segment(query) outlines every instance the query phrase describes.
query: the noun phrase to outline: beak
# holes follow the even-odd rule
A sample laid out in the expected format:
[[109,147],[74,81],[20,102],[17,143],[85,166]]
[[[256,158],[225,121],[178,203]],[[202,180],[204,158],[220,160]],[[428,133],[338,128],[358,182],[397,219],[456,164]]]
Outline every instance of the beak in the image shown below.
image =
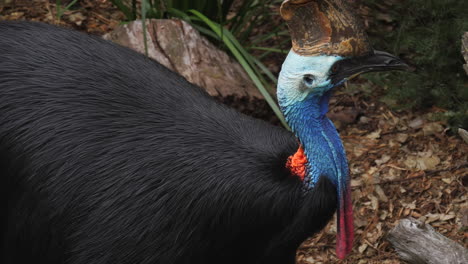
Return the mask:
[[350,58],[341,60],[337,62],[333,65],[331,75],[330,73],[331,82],[336,85],[338,85],[360,74],[368,72],[388,71],[395,70],[408,70],[409,66],[403,62],[397,57],[388,53],[380,51],[374,51],[373,54],[368,55],[354,58]]

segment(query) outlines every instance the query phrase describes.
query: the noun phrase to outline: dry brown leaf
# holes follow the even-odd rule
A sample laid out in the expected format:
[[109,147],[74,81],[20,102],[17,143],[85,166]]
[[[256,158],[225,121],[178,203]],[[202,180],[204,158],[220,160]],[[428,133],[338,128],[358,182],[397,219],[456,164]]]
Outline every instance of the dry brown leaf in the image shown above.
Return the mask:
[[400,200],[400,204],[405,208],[410,209],[415,209],[416,207],[416,200],[414,200],[410,203],[408,203],[401,201]]
[[375,187],[375,191],[379,199],[380,200],[384,202],[388,202],[388,198],[385,194],[385,193],[381,187],[380,185],[376,185]]
[[86,15],[85,17],[81,12],[76,12],[69,15],[68,18],[70,22],[74,23],[79,26],[81,25],[83,21],[87,19]]
[[365,137],[369,139],[376,139],[380,138],[381,134],[381,129],[379,129],[366,135]]
[[360,252],[361,254],[364,253],[364,252],[367,248],[369,246],[365,243],[364,243],[358,247],[359,254]]
[[401,143],[405,143],[407,140],[409,136],[408,135],[408,134],[403,133],[400,133],[396,134],[396,140]]
[[420,117],[418,117],[412,120],[408,123],[408,126],[414,129],[421,128],[423,126],[424,122],[424,120]]
[[391,158],[391,156],[386,154],[383,154],[380,159],[375,160],[375,163],[379,166],[383,164],[388,162]]
[[374,211],[376,211],[379,207],[379,203],[377,197],[373,196],[375,195],[370,195],[369,198],[371,202],[371,206]]
[[407,156],[405,160],[403,162],[407,168],[411,169],[424,170],[432,170],[436,168],[436,167],[440,162],[440,158],[437,156],[432,154],[432,150],[428,152],[419,152],[418,155],[411,155]]

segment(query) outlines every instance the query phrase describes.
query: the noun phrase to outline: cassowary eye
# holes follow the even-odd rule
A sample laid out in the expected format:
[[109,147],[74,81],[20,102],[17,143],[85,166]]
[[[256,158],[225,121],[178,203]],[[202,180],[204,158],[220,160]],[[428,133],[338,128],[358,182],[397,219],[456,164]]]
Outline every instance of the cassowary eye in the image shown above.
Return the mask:
[[332,66],[331,71],[332,75],[333,74],[337,72],[339,67],[337,63],[336,63]]
[[303,80],[304,84],[309,87],[313,85],[314,81],[314,77],[311,75],[304,75]]

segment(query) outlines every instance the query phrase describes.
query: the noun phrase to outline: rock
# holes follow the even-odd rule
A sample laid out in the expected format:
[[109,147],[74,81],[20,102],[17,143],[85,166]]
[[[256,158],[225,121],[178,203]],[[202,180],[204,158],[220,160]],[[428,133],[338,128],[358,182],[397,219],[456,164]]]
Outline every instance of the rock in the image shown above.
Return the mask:
[[[217,48],[205,38],[195,29],[185,21],[174,19],[152,19],[147,21],[148,56],[170,69],[180,74],[190,82],[203,88],[212,96],[230,97],[259,99],[263,98],[262,96],[239,64],[232,59],[224,52]],[[119,26],[113,31],[105,35],[104,38],[115,42],[121,45],[128,47],[141,53],[145,51],[143,40],[142,21],[133,21],[131,23]]]

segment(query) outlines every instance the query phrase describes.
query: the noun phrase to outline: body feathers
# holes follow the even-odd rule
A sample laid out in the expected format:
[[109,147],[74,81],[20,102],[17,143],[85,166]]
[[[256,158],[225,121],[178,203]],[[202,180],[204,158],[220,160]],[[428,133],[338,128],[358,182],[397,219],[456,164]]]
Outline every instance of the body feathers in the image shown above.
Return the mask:
[[130,50],[95,37],[39,23],[0,22],[0,162],[2,206],[0,257],[4,263],[26,263],[30,261],[47,263],[294,263],[295,250],[304,239],[324,226],[336,209],[336,188],[326,179],[321,180],[314,190],[303,196],[302,182],[285,168],[286,160],[299,148],[295,137],[287,131],[241,114],[213,100],[208,94],[158,63]]

